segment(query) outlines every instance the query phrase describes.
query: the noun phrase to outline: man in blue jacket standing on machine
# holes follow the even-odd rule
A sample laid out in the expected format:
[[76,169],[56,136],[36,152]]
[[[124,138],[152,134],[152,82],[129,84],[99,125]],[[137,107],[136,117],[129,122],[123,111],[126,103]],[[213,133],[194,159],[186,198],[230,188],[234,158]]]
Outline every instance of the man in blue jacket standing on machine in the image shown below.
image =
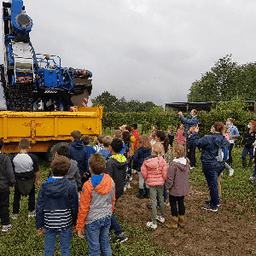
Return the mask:
[[197,125],[199,122],[199,120],[197,116],[197,111],[196,109],[192,109],[190,113],[191,119],[187,119],[184,117],[182,112],[181,111],[178,113],[182,123],[185,125],[186,125],[186,127],[183,135],[186,137],[187,137],[187,133],[190,127],[193,126],[197,126]]

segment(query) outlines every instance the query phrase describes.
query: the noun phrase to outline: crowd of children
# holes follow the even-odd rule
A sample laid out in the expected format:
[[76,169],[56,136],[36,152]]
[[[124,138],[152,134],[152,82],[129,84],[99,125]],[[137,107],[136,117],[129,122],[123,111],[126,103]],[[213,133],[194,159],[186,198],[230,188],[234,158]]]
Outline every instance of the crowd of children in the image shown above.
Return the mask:
[[[169,192],[169,201],[171,209],[171,221],[165,226],[172,228],[184,227],[184,219],[185,211],[184,198],[189,192],[189,171],[196,166],[195,151],[196,147],[203,148],[202,162],[211,197],[204,209],[208,210],[217,211],[220,198],[220,178],[224,167],[219,171],[214,173],[209,164],[212,160],[212,155],[216,155],[217,146],[209,154],[206,147],[212,148],[213,141],[219,139],[225,147],[239,135],[234,126],[230,124],[234,119],[227,119],[226,129],[222,123],[215,123],[212,128],[212,140],[207,137],[200,138],[196,110],[191,110],[192,121],[185,118],[179,113],[182,121],[174,137],[173,129],[169,129],[167,134],[154,125],[149,137],[145,134],[140,136],[135,123],[130,126],[124,125],[114,132],[113,137],[100,135],[93,140],[94,148],[91,144],[91,138],[87,135],[82,136],[80,131],[72,131],[71,136],[71,144],[65,144],[57,148],[54,158],[51,163],[49,177],[41,186],[39,192],[35,209],[35,187],[39,187],[40,172],[37,159],[33,154],[29,154],[30,143],[29,139],[22,139],[19,144],[20,152],[11,159],[1,152],[0,157],[2,164],[0,168],[0,204],[2,232],[6,232],[12,228],[9,215],[9,187],[14,187],[13,213],[10,217],[16,220],[19,216],[20,200],[21,196],[28,195],[28,217],[36,217],[36,226],[38,235],[44,234],[45,238],[44,255],[54,255],[56,235],[59,235],[60,247],[62,255],[70,255],[70,244],[72,233],[76,232],[80,238],[86,237],[90,255],[112,255],[109,238],[110,230],[114,230],[116,237],[113,242],[118,243],[126,242],[128,238],[115,217],[115,209],[119,199],[130,186],[133,172],[137,172],[139,179],[138,199],[151,198],[151,204],[147,207],[152,209],[152,221],[147,222],[146,226],[153,229],[157,229],[157,221],[165,224],[165,203]],[[247,138],[254,130],[254,123],[249,122]],[[209,168],[214,175],[214,181],[209,174]],[[0,138],[0,151],[3,146],[3,140]],[[161,209],[161,215],[157,215],[157,209]],[[256,178],[256,170],[251,178]]]

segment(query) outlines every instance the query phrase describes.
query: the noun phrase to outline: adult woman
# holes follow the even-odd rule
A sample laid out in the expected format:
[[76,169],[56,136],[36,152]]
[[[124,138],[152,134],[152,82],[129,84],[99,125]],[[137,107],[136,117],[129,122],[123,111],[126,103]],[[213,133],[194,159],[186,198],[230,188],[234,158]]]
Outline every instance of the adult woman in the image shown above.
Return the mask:
[[248,126],[247,126],[248,128],[245,134],[244,138],[242,142],[244,144],[244,148],[242,152],[242,163],[244,168],[246,168],[246,156],[249,152],[250,156],[250,158],[248,167],[251,167],[252,165],[253,147],[252,145],[254,142],[255,141],[256,123],[254,120],[250,120]]
[[235,142],[235,138],[239,136],[240,136],[239,132],[237,128],[233,123],[234,122],[233,118],[227,118],[226,123],[227,129],[228,127],[228,132],[231,137],[230,141],[228,142],[230,142],[229,155],[229,160],[228,158],[227,162],[232,168],[232,157],[231,153]]
[[212,134],[205,136],[201,138],[198,133],[199,127],[197,126],[194,133],[191,136],[191,141],[192,145],[197,147],[202,148],[202,153],[201,157],[202,167],[204,174],[206,178],[210,193],[211,198],[210,201],[207,201],[207,205],[203,205],[203,209],[210,210],[216,212],[218,211],[218,207],[220,199],[218,195],[218,178],[225,168],[225,162],[218,162],[215,156],[218,156],[218,152],[219,148],[228,148],[229,144],[228,140],[224,137],[222,133],[224,128],[224,124],[220,122],[216,122],[212,128]]

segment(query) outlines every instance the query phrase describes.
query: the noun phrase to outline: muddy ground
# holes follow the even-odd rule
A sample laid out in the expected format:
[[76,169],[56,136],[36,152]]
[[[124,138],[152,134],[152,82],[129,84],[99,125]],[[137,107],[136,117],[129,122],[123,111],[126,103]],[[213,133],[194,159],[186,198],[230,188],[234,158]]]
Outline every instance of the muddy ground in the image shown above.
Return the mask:
[[[184,229],[179,228],[174,230],[166,228],[163,224],[159,224],[155,231],[149,231],[146,226],[147,221],[151,221],[152,211],[146,207],[151,202],[150,199],[138,199],[135,194],[138,193],[138,176],[134,175],[131,184],[132,188],[128,189],[125,193],[119,200],[117,204],[116,214],[122,217],[131,219],[134,226],[141,225],[153,238],[154,242],[159,243],[167,250],[178,255],[195,255],[199,256],[212,255],[256,255],[256,218],[253,213],[246,216],[243,214],[234,213],[234,209],[247,211],[244,207],[235,203],[234,200],[223,198],[218,213],[204,210],[200,208],[209,197],[209,193],[206,186],[203,190],[190,184],[190,194],[185,197],[185,204],[186,208],[185,219],[185,225]],[[166,224],[170,221],[171,214],[169,202],[166,206]],[[160,209],[158,213],[160,216]]]

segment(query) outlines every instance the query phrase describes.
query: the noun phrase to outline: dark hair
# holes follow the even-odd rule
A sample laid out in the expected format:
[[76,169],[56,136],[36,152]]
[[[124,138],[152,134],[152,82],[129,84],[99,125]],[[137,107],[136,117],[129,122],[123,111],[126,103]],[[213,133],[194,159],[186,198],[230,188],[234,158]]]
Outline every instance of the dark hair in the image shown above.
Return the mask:
[[133,127],[135,129],[137,129],[137,123],[134,123],[130,126]]
[[22,138],[19,143],[20,150],[21,149],[29,149],[30,145],[30,141],[28,139],[24,138]]
[[112,148],[115,153],[118,153],[122,150],[123,146],[123,142],[119,139],[116,138],[112,140],[111,146]]
[[102,141],[105,136],[104,135],[100,135],[97,137],[97,141],[98,140],[101,145],[102,143]]
[[131,126],[126,126],[126,128],[130,133],[131,131]]
[[4,139],[0,138],[0,151],[3,147],[3,143],[4,145],[3,141],[3,140]]
[[76,130],[72,132],[71,135],[75,140],[80,140],[81,136],[81,132],[77,130]]
[[84,145],[89,145],[90,143],[90,136],[88,135],[84,135],[81,137],[81,141],[82,140]]
[[95,153],[90,156],[89,162],[89,166],[94,174],[99,175],[103,173],[105,171],[106,167],[106,161],[104,157],[102,155]]
[[65,176],[69,170],[71,163],[70,165],[70,161],[67,157],[60,155],[62,156],[59,156],[55,157],[51,164],[51,169],[55,177],[56,176]]
[[222,133],[224,128],[224,124],[221,122],[215,122],[213,126],[216,132],[218,132]]
[[70,150],[68,146],[69,145],[62,145],[56,150],[58,151],[56,151],[58,155],[60,155],[64,156],[68,158],[70,157]]
[[160,138],[161,144],[162,142],[164,147],[165,153],[168,151],[169,140],[168,137],[167,137],[165,132],[161,130],[158,130],[156,133],[156,137]]
[[131,138],[131,136],[129,132],[130,131],[124,130],[122,134],[124,142],[126,143],[124,144],[129,144],[131,141],[130,136]]

